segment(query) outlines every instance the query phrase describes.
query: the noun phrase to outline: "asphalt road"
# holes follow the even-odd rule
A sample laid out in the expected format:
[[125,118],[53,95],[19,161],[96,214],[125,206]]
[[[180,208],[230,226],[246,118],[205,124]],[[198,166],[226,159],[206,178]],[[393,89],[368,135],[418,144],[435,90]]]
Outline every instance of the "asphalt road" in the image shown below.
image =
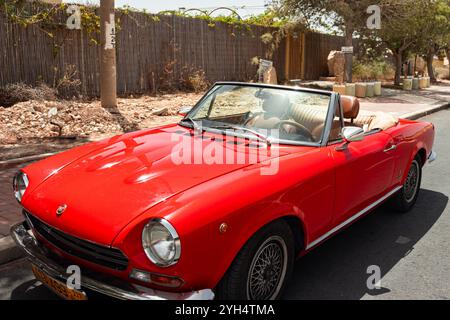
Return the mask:
[[[297,261],[293,278],[290,282],[284,295],[284,299],[450,299],[450,207],[449,203],[450,185],[450,129],[450,110],[445,110],[422,119],[434,123],[437,129],[437,135],[434,149],[438,154],[438,160],[424,168],[422,186],[417,204],[413,210],[406,214],[399,214],[390,211],[388,206],[384,205],[343,232],[328,241],[301,259]],[[34,279],[27,262],[20,260],[0,267],[0,299],[58,299],[55,295]],[[379,266],[381,273],[380,289],[368,289],[367,284],[368,277],[367,268],[372,265]]]

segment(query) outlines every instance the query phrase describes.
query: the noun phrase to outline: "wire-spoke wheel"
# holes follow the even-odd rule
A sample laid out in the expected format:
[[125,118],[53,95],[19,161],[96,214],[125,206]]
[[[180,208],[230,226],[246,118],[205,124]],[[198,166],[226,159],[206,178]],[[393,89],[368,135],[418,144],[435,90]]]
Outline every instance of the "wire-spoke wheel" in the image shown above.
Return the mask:
[[295,254],[295,243],[293,231],[286,221],[282,220],[278,220],[265,226],[252,236],[242,248],[230,267],[216,288],[215,292],[218,299],[235,300],[273,300],[277,299],[281,296],[286,283],[292,273]]
[[405,182],[403,186],[405,197],[406,202],[411,202],[414,198],[418,188],[419,178],[419,172],[420,168],[418,162],[414,160],[409,171]]
[[275,298],[278,294],[280,290],[286,274],[287,264],[287,248],[283,239],[278,236],[271,236],[261,245],[253,259],[249,272],[247,280],[247,298],[250,300],[270,300]]
[[403,212],[407,212],[411,210],[415,203],[418,197],[420,188],[422,171],[421,160],[420,156],[418,154],[412,162],[410,166],[404,183],[402,187],[392,200],[393,206],[396,211]]

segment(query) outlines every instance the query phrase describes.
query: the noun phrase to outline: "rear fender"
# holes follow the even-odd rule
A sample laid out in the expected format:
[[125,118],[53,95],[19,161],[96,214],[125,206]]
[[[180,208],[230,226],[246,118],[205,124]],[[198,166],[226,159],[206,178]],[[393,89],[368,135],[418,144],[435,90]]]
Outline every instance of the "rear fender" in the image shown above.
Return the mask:
[[400,184],[404,184],[412,161],[421,150],[425,150],[425,158],[423,164],[425,164],[429,154],[431,153],[434,141],[435,133],[434,126],[430,123],[407,120],[401,120],[398,126],[385,132],[389,133],[393,138],[395,143],[398,147],[398,157],[397,162],[400,172]]

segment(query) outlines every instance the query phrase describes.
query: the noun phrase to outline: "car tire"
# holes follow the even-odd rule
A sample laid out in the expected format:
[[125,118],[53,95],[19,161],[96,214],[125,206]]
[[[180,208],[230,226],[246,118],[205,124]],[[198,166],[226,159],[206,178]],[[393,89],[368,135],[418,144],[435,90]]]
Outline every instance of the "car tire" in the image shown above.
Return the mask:
[[241,250],[224,276],[215,290],[216,298],[222,300],[274,300],[280,298],[287,282],[291,275],[293,270],[295,251],[294,237],[291,229],[285,221],[278,220],[264,227],[251,237]]
[[408,174],[406,179],[401,189],[395,195],[392,200],[393,208],[398,212],[405,213],[411,210],[417,200],[419,194],[421,182],[422,174],[422,163],[421,159],[419,155],[417,155],[412,162],[409,168]]

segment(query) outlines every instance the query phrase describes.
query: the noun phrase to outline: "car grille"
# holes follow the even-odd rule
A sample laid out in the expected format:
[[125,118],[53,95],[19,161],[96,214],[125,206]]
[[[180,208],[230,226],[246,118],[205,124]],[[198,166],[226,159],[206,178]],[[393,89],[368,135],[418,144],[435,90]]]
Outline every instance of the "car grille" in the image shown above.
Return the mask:
[[117,270],[125,270],[128,265],[128,259],[121,251],[117,249],[99,245],[88,241],[77,238],[62,232],[46,224],[29,213],[24,211],[25,216],[28,222],[32,224],[32,228],[36,231],[49,242],[63,251],[75,257],[77,257],[102,266]]

